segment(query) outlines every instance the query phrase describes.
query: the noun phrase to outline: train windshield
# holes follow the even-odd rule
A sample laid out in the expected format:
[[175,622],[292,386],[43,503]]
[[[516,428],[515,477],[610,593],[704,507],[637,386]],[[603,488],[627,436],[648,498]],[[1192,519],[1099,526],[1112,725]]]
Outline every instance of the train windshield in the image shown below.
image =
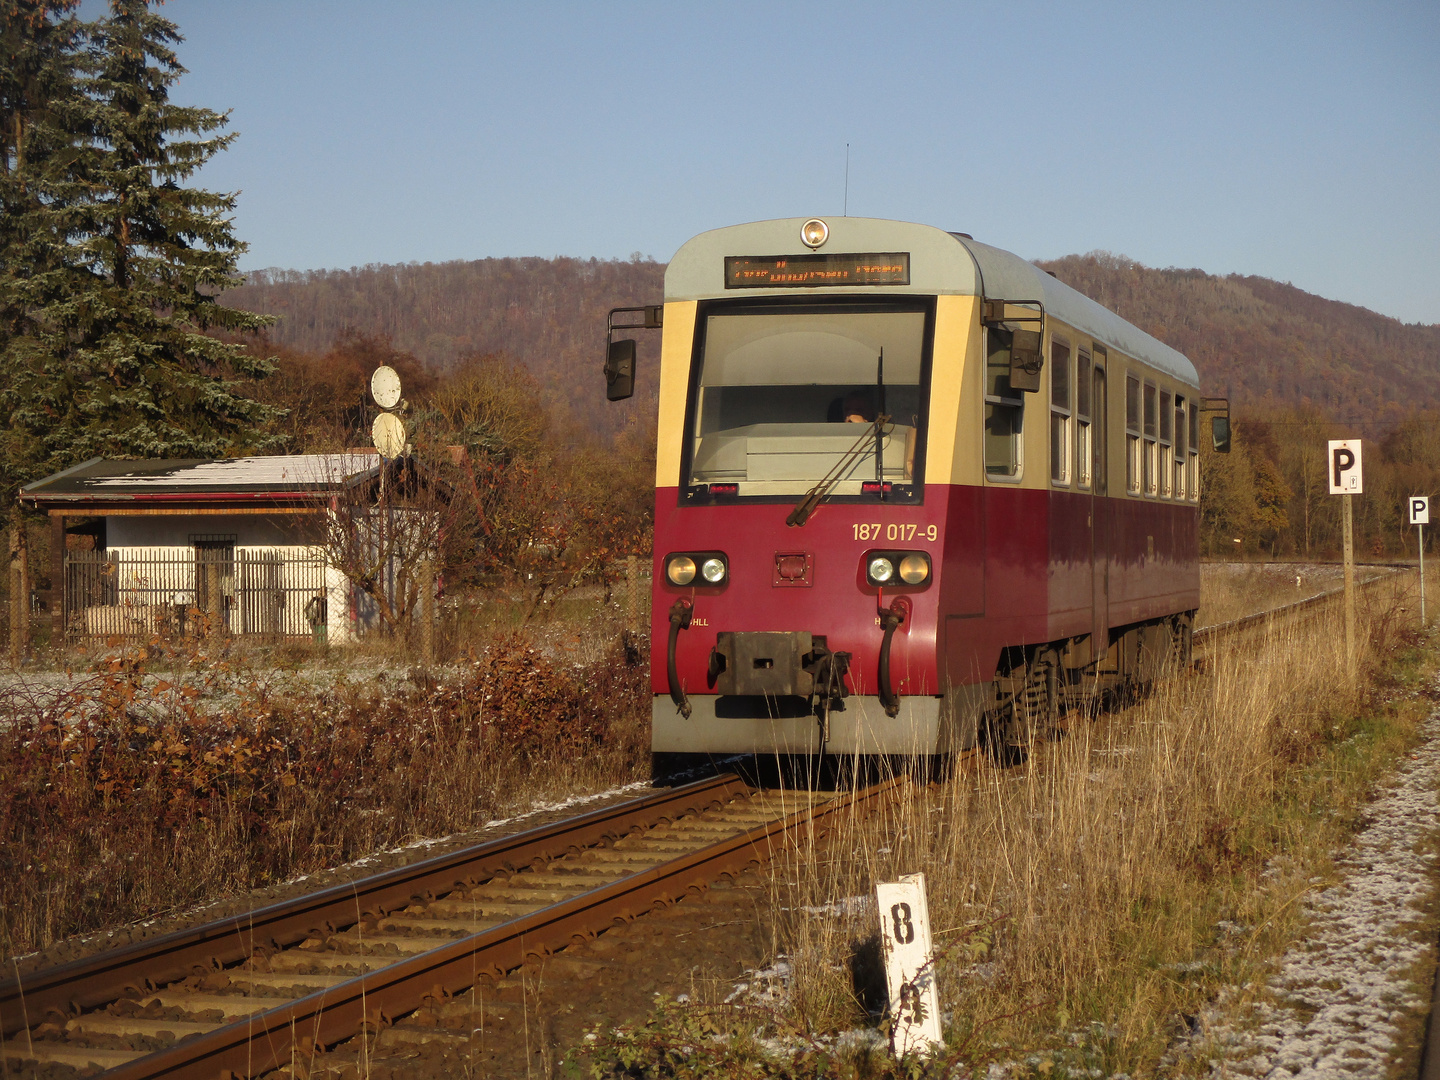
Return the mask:
[[703,314],[703,344],[695,380],[688,484],[742,495],[800,496],[823,479],[834,477],[833,495],[885,494],[900,497],[918,492],[923,461],[922,417],[927,331],[927,310],[838,305],[819,311],[757,306]]

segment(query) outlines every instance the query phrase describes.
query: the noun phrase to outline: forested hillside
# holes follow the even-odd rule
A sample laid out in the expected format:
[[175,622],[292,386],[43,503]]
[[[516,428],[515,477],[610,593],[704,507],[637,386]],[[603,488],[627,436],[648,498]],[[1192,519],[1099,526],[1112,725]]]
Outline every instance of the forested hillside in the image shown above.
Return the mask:
[[653,304],[662,301],[664,265],[651,261],[607,261],[562,258],[487,259],[433,264],[374,265],[351,270],[303,271],[268,270],[249,274],[246,285],[223,294],[224,304],[281,317],[269,336],[274,344],[299,353],[324,355],[346,331],[387,338],[395,349],[411,353],[436,373],[450,372],[462,357],[499,353],[523,364],[545,389],[552,412],[580,420],[601,432],[615,432],[634,416],[648,417],[655,404],[658,333],[639,333],[641,373],[634,402],[606,404],[602,371],[606,314],[613,307]]
[[1229,388],[1234,402],[1241,408],[1314,405],[1334,416],[1366,425],[1368,434],[1418,407],[1440,406],[1440,326],[1408,325],[1360,307],[1318,297],[1284,283],[1253,276],[1213,276],[1199,270],[1151,269],[1117,255],[1093,253],[1040,263],[1059,278],[1189,356],[1199,369],[1207,393],[1219,396]]
[[[346,330],[385,337],[438,373],[448,371],[462,356],[500,352],[525,365],[567,413],[608,431],[653,404],[655,335],[640,334],[642,372],[634,405],[598,408],[605,314],[611,307],[656,303],[662,296],[664,265],[651,261],[507,258],[304,272],[271,270],[249,274],[247,285],[224,294],[227,305],[281,317],[270,336],[275,344],[303,353],[324,354]],[[1210,395],[1230,393],[1238,407],[1316,406],[1337,417],[1372,423],[1397,420],[1415,407],[1440,407],[1440,326],[1407,325],[1357,306],[1324,299],[1283,283],[1252,276],[1213,276],[1198,270],[1152,269],[1111,253],[1094,253],[1041,263],[1056,276],[1193,358]]]

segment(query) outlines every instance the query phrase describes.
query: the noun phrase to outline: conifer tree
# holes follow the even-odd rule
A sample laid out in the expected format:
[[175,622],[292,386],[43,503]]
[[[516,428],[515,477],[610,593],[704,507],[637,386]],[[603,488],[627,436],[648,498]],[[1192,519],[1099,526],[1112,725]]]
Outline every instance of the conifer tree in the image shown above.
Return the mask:
[[7,421],[0,430],[0,499],[13,508],[16,486],[42,471],[46,452],[26,423],[25,414],[44,409],[46,374],[52,367],[44,354],[54,344],[57,329],[46,314],[65,299],[71,285],[66,246],[77,236],[76,204],[83,197],[74,168],[78,144],[72,129],[83,123],[84,101],[78,71],[83,28],[73,16],[74,0],[0,0],[0,360],[0,416]]
[[[78,27],[57,63],[75,76],[55,82],[53,188],[39,199],[47,219],[34,230],[46,251],[7,244],[0,269],[0,308],[24,312],[3,345],[6,482],[0,495],[13,497],[14,485],[93,456],[213,457],[274,442],[266,430],[275,411],[240,394],[237,379],[266,375],[269,364],[246,355],[233,337],[262,329],[268,319],[216,304],[218,291],[238,283],[237,260],[244,249],[229,221],[236,198],[185,186],[201,166],[233,141],[226,114],[171,103],[169,91],[184,71],[171,47],[181,40],[173,23],[154,14],[145,0],[112,0],[108,17]],[[62,26],[65,4],[0,0],[8,5],[45,11],[31,41]]]

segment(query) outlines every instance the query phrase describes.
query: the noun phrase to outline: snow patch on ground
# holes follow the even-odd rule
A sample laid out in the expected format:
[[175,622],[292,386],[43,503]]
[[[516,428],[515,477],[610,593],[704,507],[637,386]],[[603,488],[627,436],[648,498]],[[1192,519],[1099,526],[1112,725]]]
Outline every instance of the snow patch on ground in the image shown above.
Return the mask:
[[1307,938],[1282,956],[1267,985],[1271,998],[1239,1011],[1224,1006],[1241,995],[1234,987],[1201,1020],[1186,1054],[1209,1060],[1212,1075],[1314,1080],[1337,1077],[1384,1077],[1397,1057],[1399,1024],[1430,1004],[1411,980],[1433,946],[1419,931],[1423,912],[1436,888],[1436,855],[1427,851],[1437,830],[1437,783],[1440,779],[1440,715],[1437,711],[1424,725],[1425,742],[1411,755],[1368,811],[1369,824],[1337,860],[1342,880],[1307,897],[1304,905],[1312,925]]
[[726,1004],[740,1003],[778,1009],[788,1001],[793,973],[793,966],[789,958],[782,954],[768,967],[758,970],[750,969],[745,972],[741,981],[734,984],[732,991],[725,999]]
[[798,909],[808,915],[830,919],[840,918],[853,919],[876,914],[876,901],[874,895],[861,895],[845,897],[820,905],[810,905],[802,906]]

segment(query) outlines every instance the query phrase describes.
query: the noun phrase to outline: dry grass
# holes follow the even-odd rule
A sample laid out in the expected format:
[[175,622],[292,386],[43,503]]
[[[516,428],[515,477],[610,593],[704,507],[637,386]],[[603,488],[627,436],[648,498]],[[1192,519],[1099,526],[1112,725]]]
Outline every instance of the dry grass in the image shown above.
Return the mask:
[[1372,679],[1400,642],[1397,591],[1371,598],[1362,620],[1365,649],[1357,675],[1347,677],[1335,613],[1222,653],[1208,674],[1171,679],[1138,706],[1091,720],[1073,716],[1068,737],[1040,748],[1025,765],[1005,770],[983,763],[951,783],[913,791],[883,814],[854,820],[843,837],[820,850],[798,850],[777,875],[776,935],[796,966],[786,1027],[824,1033],[866,1023],[864,987],[855,983],[856,960],[875,948],[873,907],[851,918],[806,914],[845,897],[873,897],[874,883],[923,870],[941,958],[938,969],[954,1059],[972,1066],[996,1059],[1052,1060],[1061,1070],[1149,1073],[1182,1023],[1221,985],[1244,985],[1295,930],[1296,901],[1353,819],[1380,771],[1414,738],[1416,715],[1386,714],[1371,697]]

